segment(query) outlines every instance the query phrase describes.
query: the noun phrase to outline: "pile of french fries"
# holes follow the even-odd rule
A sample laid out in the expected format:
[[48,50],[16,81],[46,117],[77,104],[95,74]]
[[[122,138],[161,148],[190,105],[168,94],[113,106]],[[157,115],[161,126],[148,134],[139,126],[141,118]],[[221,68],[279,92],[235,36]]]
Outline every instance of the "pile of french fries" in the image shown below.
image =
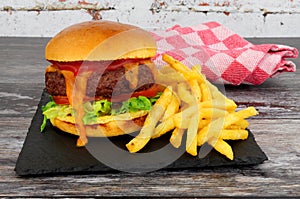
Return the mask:
[[186,133],[185,146],[186,152],[194,156],[198,154],[198,147],[206,143],[212,146],[215,150],[224,155],[232,161],[234,158],[233,150],[226,140],[244,140],[248,138],[248,131],[245,129],[249,126],[249,122],[245,120],[250,117],[258,114],[257,110],[252,106],[242,110],[237,110],[237,106],[235,102],[221,93],[218,88],[211,84],[201,72],[201,67],[196,65],[190,69],[179,61],[164,53],[163,60],[168,64],[160,69],[157,76],[157,83],[164,86],[164,90],[161,96],[151,109],[139,134],[129,142],[126,146],[131,153],[139,152],[151,139],[157,138],[168,132],[172,132],[170,138],[170,143],[177,148],[181,146],[184,134]]

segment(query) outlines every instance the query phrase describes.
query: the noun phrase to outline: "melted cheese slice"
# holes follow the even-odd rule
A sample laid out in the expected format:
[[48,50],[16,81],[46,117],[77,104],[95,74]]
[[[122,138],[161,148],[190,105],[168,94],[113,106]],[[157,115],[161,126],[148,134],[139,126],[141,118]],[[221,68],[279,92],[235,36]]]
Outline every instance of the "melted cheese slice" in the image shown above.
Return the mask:
[[73,73],[73,72],[65,70],[61,70],[61,73],[64,75],[66,84],[66,91],[68,99],[70,104],[76,112],[75,117],[75,122],[79,136],[78,140],[77,141],[77,146],[81,147],[86,145],[88,141],[87,138],[86,134],[86,130],[82,119],[83,118],[85,114],[83,106],[83,102],[85,97],[87,84],[87,81],[92,72],[85,72],[75,77]]
[[55,72],[60,71],[53,65],[49,65],[45,70],[46,74],[48,72]]
[[128,82],[131,89],[137,89],[139,77],[139,64],[143,64],[147,65],[147,67],[151,70],[154,77],[154,79],[156,79],[157,73],[157,69],[156,67],[151,60],[144,60],[133,64],[132,63],[124,65],[125,71],[125,77]]
[[[128,113],[120,114],[115,116],[111,115],[98,117],[96,121],[92,123],[88,124],[90,125],[97,124],[105,124],[109,122],[115,121],[130,120],[144,116],[148,114],[150,112],[148,111],[140,111],[132,113]],[[68,116],[64,117],[58,117],[56,118],[62,121],[70,123],[75,124],[76,118],[71,116]]]
[[130,64],[124,65],[125,71],[125,77],[126,79],[129,83],[129,85],[131,89],[135,89],[137,87],[138,83],[139,68],[138,65],[140,64],[136,63],[134,64]]

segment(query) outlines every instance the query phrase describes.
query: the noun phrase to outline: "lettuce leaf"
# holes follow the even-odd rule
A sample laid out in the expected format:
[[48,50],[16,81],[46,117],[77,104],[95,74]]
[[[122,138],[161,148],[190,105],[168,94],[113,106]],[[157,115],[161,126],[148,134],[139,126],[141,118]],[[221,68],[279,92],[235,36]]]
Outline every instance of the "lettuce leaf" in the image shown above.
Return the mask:
[[106,100],[99,100],[101,101],[89,102],[85,103],[83,106],[85,111],[85,115],[83,118],[83,123],[86,124],[93,122],[96,122],[97,118],[97,117],[111,114],[111,102],[110,102]]
[[[111,101],[105,100],[101,100],[93,102],[87,102],[83,104],[85,115],[82,120],[84,124],[89,124],[97,121],[97,118],[102,116],[109,115],[115,115],[130,112],[130,113],[135,112],[142,110],[150,110],[152,106],[157,100],[161,96],[161,92],[156,95],[155,97],[149,98],[142,96],[130,98],[129,100],[122,102],[121,107],[120,105],[114,106]],[[45,129],[46,123],[48,119],[52,119],[58,117],[75,116],[76,113],[70,105],[62,105],[56,104],[50,97],[50,101],[46,105],[42,107],[42,112],[44,116],[43,122],[41,126],[41,133]]]
[[59,105],[55,103],[52,99],[51,97],[50,100],[46,105],[42,107],[42,112],[44,116],[42,125],[41,126],[41,131],[42,133],[46,125],[47,119],[52,119],[58,117],[74,116],[74,111],[70,105]]

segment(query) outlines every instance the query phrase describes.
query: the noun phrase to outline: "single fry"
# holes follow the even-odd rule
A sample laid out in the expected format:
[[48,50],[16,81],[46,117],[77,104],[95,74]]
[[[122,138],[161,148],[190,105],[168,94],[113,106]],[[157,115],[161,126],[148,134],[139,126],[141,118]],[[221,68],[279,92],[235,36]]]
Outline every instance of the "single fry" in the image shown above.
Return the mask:
[[206,81],[207,81],[205,76],[201,73],[201,69],[202,70],[200,65],[194,65],[192,68],[192,70],[196,75],[197,73],[196,78],[199,84],[206,83]]
[[185,129],[175,128],[172,133],[172,134],[170,138],[170,142],[175,148],[179,148],[181,144],[182,140],[182,137],[185,131]]
[[184,102],[188,104],[193,104],[195,102],[195,98],[192,94],[189,87],[188,86],[186,82],[182,82],[177,85],[178,91],[178,95],[180,99]]
[[206,141],[207,143],[208,138],[207,140],[208,129],[206,125],[203,129],[198,130],[197,137],[197,144],[198,146],[202,146]]
[[248,108],[241,110],[237,112],[235,112],[228,114],[225,118],[224,128],[226,128],[233,124],[237,123],[238,122],[243,119],[253,116],[257,115],[258,114],[257,110],[253,107],[248,107]]
[[138,137],[133,138],[130,142],[126,144],[126,146],[129,151],[129,152],[133,153],[137,152],[143,148],[150,140],[152,138],[148,137],[140,137],[136,136]]
[[175,128],[175,126],[173,118],[169,118],[165,120],[158,125],[157,126],[154,131],[153,136],[152,134],[152,138],[157,138],[161,136],[169,131],[170,131]]
[[201,119],[200,119],[199,123],[198,130],[201,129],[202,129],[206,126],[210,124],[211,120],[212,119],[207,119],[203,118]]
[[167,119],[171,116],[178,112],[180,104],[180,99],[179,101],[178,97],[174,94],[173,93],[171,101],[167,107],[163,117],[161,120],[163,121]]
[[189,83],[191,88],[192,94],[195,97],[196,103],[199,107],[199,110],[200,108],[201,94],[202,96],[201,90],[197,81],[198,80],[190,80]]
[[163,61],[167,62],[170,66],[183,75],[186,80],[197,79],[197,76],[198,74],[191,71],[190,68],[189,68],[177,60],[170,56],[164,53],[162,57]]
[[248,131],[246,130],[233,130],[223,129],[220,134],[220,137],[218,138],[225,140],[244,140],[248,138]]
[[200,107],[201,95],[201,90],[199,86],[198,81],[195,79],[189,81],[190,87],[191,85],[191,90],[196,99],[197,111],[195,114],[193,114],[190,120],[189,126],[187,130],[186,150],[188,153],[194,156],[198,155],[197,154],[197,137],[198,127],[200,119]]
[[187,130],[186,148],[187,153],[192,154],[190,155],[196,156],[197,154],[197,135],[199,120],[199,113],[197,113],[191,117],[190,120],[189,126]]
[[213,99],[214,100],[208,101],[204,101],[200,103],[202,109],[203,108],[214,108],[226,110],[229,112],[230,112],[234,111],[237,107],[237,106],[233,100],[227,99],[225,101],[221,101]]
[[157,123],[163,115],[167,107],[171,100],[172,94],[172,89],[168,86],[164,91],[161,96],[153,106],[145,120],[144,125],[141,130],[139,134],[129,142],[126,146],[131,153],[137,152],[141,149],[148,143],[154,132],[155,127]]
[[247,120],[243,119],[239,121],[238,122],[233,124],[228,127],[227,128],[227,129],[231,129],[234,130],[232,129],[238,130],[242,129],[242,130],[246,129],[249,125],[249,122]]
[[177,72],[168,73],[164,73],[158,72],[158,74],[156,78],[156,82],[159,84],[171,84],[175,82],[177,83],[180,82],[184,82],[187,80],[184,77],[184,76]]
[[169,65],[177,71],[181,73],[182,74],[187,74],[190,69],[180,62],[172,57],[166,54],[163,54],[162,56],[162,60],[169,64]]
[[209,140],[208,143],[212,146],[220,153],[224,155],[231,160],[233,160],[234,157],[232,149],[230,145],[226,142],[220,139],[216,139],[218,140]]
[[205,119],[213,119],[217,118],[224,117],[229,113],[225,110],[214,108],[201,108],[200,111],[200,118]]
[[202,95],[202,102],[205,101],[211,101],[212,99],[211,93],[209,88],[206,83],[201,83],[203,84],[200,84]]
[[208,87],[209,88],[213,99],[217,99],[221,101],[224,101],[222,100],[226,101],[227,99],[227,98],[216,86],[212,84],[208,81],[206,81],[206,83]]

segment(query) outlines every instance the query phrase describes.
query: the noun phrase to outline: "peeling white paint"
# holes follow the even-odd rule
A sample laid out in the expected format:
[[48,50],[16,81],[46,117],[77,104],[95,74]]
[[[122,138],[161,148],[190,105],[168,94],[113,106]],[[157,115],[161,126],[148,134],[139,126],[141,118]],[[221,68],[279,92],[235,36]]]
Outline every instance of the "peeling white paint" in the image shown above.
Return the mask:
[[196,0],[128,0],[124,1],[118,0],[25,0],[11,0],[9,1],[0,1],[0,36],[26,36],[49,37],[54,35],[62,29],[72,24],[89,20],[97,20],[101,19],[117,21],[137,25],[147,29],[164,29],[177,24],[184,26],[188,26],[210,21],[216,21],[226,26],[244,37],[300,37],[300,0],[276,0],[272,1],[250,0],[204,0],[200,1]]

